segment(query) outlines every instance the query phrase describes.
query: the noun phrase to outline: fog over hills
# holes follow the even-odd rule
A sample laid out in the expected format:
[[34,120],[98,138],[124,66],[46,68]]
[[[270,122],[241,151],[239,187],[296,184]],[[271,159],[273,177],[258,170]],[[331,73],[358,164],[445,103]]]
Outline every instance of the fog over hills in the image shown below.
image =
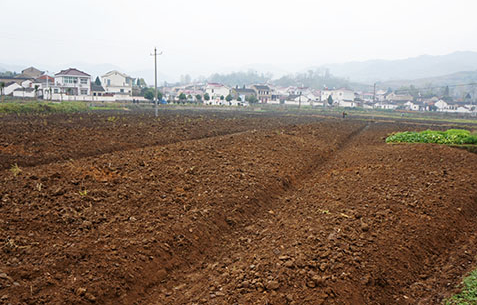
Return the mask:
[[[317,69],[323,71],[327,68],[333,76],[346,79],[354,83],[371,84],[377,82],[390,87],[413,84],[417,86],[423,86],[430,83],[442,85],[477,81],[477,52],[467,51],[460,51],[449,54],[436,56],[428,55],[423,55],[411,58],[395,60],[370,60],[366,61],[329,64],[314,67],[311,63],[307,69],[304,65],[293,67],[286,64],[254,64],[238,67],[230,67],[225,70],[215,71],[223,74],[234,71],[245,71],[253,70],[259,73],[272,73],[274,79],[300,72]],[[96,64],[81,62],[72,62],[67,64],[47,65],[27,63],[23,66],[16,64],[8,64],[0,63],[0,72],[9,71],[19,72],[30,65],[42,70],[48,70],[50,75],[58,72],[69,67],[75,67],[88,73],[93,77],[104,74],[111,70],[118,70],[135,77],[145,78],[148,84],[153,84],[154,76],[154,69],[122,69],[119,65],[106,63],[102,64]],[[171,76],[159,69],[158,78],[159,85],[164,81],[173,82],[178,81],[177,77]],[[212,75],[203,74],[207,79]],[[192,74],[193,79],[197,76]]]
[[372,83],[378,81],[403,80],[409,80],[440,76],[446,75],[463,71],[472,71],[477,70],[477,52],[462,51],[444,55],[436,56],[426,55],[410,58],[398,60],[372,60],[360,62],[352,62],[337,64],[329,64],[321,66],[321,68],[327,68],[335,76],[347,78],[356,82]]

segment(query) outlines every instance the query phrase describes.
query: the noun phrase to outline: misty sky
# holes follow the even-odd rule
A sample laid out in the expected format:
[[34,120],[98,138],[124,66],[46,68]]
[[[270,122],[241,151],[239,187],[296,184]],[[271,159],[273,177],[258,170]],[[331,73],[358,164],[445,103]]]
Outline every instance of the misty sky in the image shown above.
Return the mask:
[[63,0],[0,0],[0,64],[33,65],[45,70],[49,67],[69,67],[72,63],[113,64],[131,72],[151,69],[154,61],[150,54],[155,46],[164,53],[159,59],[159,70],[171,78],[188,73],[194,77],[216,72],[273,66],[276,70],[295,72],[308,67],[327,63],[381,59],[399,59],[425,54],[436,55],[445,54],[460,50],[477,51],[477,1],[467,0],[441,1],[437,0],[361,1],[318,1],[296,0],[292,1],[244,0],[239,1],[213,0],[192,1],[174,0],[149,1],[145,0],[81,0],[77,1]]

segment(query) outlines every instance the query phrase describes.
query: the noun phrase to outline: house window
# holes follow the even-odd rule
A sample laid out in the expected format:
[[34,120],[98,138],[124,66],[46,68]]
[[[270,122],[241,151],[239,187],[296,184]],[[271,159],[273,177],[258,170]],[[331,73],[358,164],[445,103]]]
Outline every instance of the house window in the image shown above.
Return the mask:
[[124,93],[124,89],[120,89],[120,92],[123,93]]
[[59,89],[54,89],[54,93],[57,93],[55,94],[59,93]]
[[109,78],[107,81],[107,86],[110,86],[111,85],[111,81]]
[[80,93],[81,91],[81,95],[87,95],[88,94],[88,90],[86,89],[81,89]]
[[77,79],[76,77],[64,76],[63,79],[65,84],[72,84],[77,83]]
[[81,78],[80,81],[81,79],[81,84],[87,84],[87,78]]

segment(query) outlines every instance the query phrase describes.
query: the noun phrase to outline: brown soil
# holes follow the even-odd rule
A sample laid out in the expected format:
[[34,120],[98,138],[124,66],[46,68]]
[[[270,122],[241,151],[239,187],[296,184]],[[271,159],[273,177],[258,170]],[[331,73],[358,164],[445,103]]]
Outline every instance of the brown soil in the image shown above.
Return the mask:
[[269,116],[249,114],[236,115],[224,112],[212,113],[205,111],[183,111],[179,112],[161,111],[158,118],[146,113],[120,113],[112,112],[76,114],[66,115],[62,114],[46,115],[9,115],[0,117],[0,170],[11,167],[14,163],[20,166],[32,166],[54,162],[61,160],[77,159],[83,157],[94,156],[112,152],[173,143],[187,140],[198,139],[241,132],[255,129],[260,130],[274,128],[309,121],[316,121],[316,118],[300,118],[292,116],[283,116],[279,119]]
[[[47,117],[51,137],[43,134],[33,118],[8,118],[4,126],[25,126],[18,129],[11,127],[7,142],[11,145],[23,145],[24,151],[32,152],[30,142],[40,143],[41,157],[33,158],[13,148],[0,164],[5,168],[0,175],[0,303],[11,304],[423,304],[437,304],[452,292],[461,278],[475,264],[477,228],[477,155],[460,149],[433,145],[386,145],[383,140],[389,132],[420,127],[401,123],[374,123],[334,119],[318,121],[311,117],[248,115],[163,113],[159,124],[148,116],[132,115],[120,116],[129,126],[110,125],[106,115],[91,116]],[[63,125],[69,119],[76,138],[63,140]],[[172,135],[157,134],[152,140],[139,136],[148,130],[153,134],[160,129]],[[9,169],[12,160],[19,164],[36,165],[15,171]],[[196,119],[193,136],[183,130],[191,123],[184,118]],[[30,120],[34,131],[24,136]],[[90,139],[77,144],[83,133]],[[110,153],[102,154],[102,142]],[[62,152],[71,152],[72,158],[65,158]]]

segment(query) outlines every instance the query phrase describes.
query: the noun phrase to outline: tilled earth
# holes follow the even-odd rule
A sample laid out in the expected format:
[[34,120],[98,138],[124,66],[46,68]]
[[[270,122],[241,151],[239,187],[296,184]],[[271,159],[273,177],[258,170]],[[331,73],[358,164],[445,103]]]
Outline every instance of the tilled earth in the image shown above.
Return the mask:
[[[477,250],[477,155],[463,150],[435,145],[386,145],[384,137],[392,131],[423,128],[409,124],[300,117],[250,115],[180,114],[163,113],[161,130],[177,130],[177,136],[142,141],[135,129],[156,130],[154,118],[131,115],[117,119],[131,122],[120,131],[100,127],[113,118],[97,124],[89,117],[71,116],[72,123],[88,119],[91,126],[84,129],[90,140],[74,145],[82,137],[80,130],[74,139],[39,135],[35,143],[47,138],[58,145],[41,144],[41,151],[58,162],[45,158],[30,159],[11,153],[2,164],[0,176],[0,303],[9,304],[438,304],[453,292],[464,274],[474,267]],[[110,153],[100,153],[105,138],[132,145],[109,145]],[[28,118],[8,118],[17,125],[28,124]],[[16,140],[13,134],[8,140],[9,146],[24,142],[23,136]],[[194,119],[194,137],[184,131]],[[31,167],[11,168],[11,160]],[[53,135],[63,134],[60,127],[51,127]],[[67,159],[59,152],[72,152]]]

